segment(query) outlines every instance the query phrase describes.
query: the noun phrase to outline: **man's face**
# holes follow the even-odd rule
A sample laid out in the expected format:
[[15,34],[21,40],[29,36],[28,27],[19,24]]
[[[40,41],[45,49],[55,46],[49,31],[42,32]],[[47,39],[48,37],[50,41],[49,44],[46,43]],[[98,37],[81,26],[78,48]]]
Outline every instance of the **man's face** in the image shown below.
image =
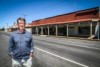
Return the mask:
[[21,30],[25,29],[25,22],[22,20],[18,20],[18,28]]

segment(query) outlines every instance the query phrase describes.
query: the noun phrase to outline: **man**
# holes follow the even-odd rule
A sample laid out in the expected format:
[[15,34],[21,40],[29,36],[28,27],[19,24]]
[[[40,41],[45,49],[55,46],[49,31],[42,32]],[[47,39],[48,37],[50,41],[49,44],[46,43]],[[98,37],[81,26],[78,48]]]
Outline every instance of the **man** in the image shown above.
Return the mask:
[[12,58],[12,67],[19,67],[23,66],[27,67],[31,67],[32,65],[33,50],[34,46],[32,36],[33,35],[25,30],[25,26],[26,22],[24,18],[18,18],[17,20],[18,30],[12,33],[9,40],[9,54]]

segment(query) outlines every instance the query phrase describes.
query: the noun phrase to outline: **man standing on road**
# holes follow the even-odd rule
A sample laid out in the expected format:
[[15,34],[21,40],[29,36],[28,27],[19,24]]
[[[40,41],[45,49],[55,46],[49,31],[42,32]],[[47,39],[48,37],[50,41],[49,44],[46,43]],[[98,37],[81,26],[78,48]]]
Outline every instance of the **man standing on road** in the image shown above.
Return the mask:
[[32,67],[32,63],[33,53],[34,45],[32,37],[32,34],[31,33],[26,31],[25,28],[26,20],[23,18],[18,18],[17,20],[18,30],[12,33],[9,40],[9,54],[12,58],[12,67],[22,67],[20,66],[24,67],[22,66],[28,67]]

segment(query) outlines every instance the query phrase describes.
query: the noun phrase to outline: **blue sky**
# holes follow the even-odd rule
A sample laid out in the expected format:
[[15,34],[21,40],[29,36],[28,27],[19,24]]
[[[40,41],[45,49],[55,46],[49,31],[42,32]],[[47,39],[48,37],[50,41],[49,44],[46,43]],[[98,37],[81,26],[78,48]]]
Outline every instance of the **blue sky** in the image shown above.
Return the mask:
[[31,23],[32,21],[45,18],[54,16],[63,14],[77,11],[86,9],[95,7],[99,6],[100,8],[100,0],[0,0],[0,28],[4,27],[2,26],[6,27],[8,23],[8,26],[12,26],[15,21],[16,23],[16,19],[19,17],[25,17],[27,22],[27,23]]

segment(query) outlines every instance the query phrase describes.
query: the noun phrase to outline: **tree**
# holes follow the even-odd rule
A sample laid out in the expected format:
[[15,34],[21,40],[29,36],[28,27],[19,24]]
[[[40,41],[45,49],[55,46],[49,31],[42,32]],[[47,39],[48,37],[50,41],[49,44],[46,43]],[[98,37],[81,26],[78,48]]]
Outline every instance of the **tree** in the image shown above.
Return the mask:
[[0,31],[5,31],[5,28],[4,27],[0,29]]

